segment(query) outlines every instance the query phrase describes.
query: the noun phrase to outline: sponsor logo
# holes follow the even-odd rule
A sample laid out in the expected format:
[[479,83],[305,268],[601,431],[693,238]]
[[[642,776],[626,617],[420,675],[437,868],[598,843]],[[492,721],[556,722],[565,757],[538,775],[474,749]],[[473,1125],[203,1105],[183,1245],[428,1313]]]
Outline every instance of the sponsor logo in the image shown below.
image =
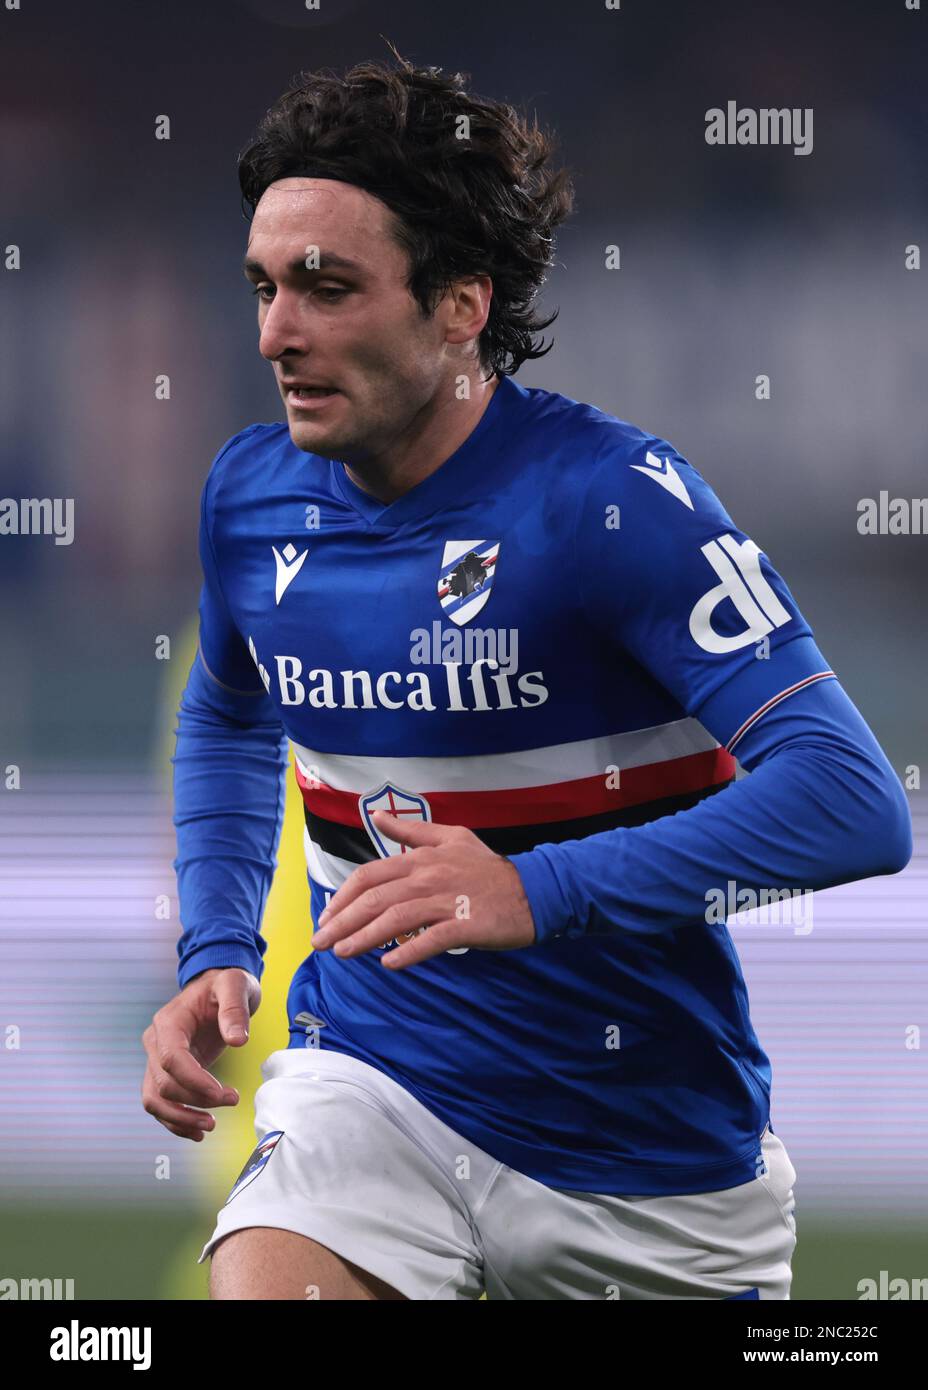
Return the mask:
[[[701,551],[719,577],[720,582],[701,597],[694,606],[689,616],[689,631],[694,640],[703,650],[717,654],[728,653],[756,643],[775,629],[790,621],[791,617],[762,573],[759,561],[761,552],[755,543],[749,539],[739,544],[732,535],[724,535],[701,547]],[[731,600],[746,625],[741,632],[725,636],[712,626],[712,617],[718,607],[726,600]]]
[[[272,659],[281,705],[291,707],[306,704],[315,709],[403,709],[430,712],[440,709],[449,712],[500,710],[535,707],[546,702],[549,694],[541,670],[510,676],[494,658],[482,658],[467,666],[457,662],[439,662],[435,676],[423,670],[405,673],[395,670],[374,674],[364,669],[333,671],[326,668],[312,668],[304,672],[302,661],[295,656],[277,655]],[[247,645],[267,691],[271,691],[271,674],[259,660],[252,637]]]
[[295,1016],[293,1023],[295,1028],[301,1028],[305,1036],[304,1046],[307,1048],[318,1049],[320,1044],[320,1030],[328,1025],[324,1020],[307,1011],[302,1011]]
[[307,1029],[312,1028],[321,1028],[327,1026],[326,1021],[307,1011],[302,1011],[294,1017],[294,1023]]

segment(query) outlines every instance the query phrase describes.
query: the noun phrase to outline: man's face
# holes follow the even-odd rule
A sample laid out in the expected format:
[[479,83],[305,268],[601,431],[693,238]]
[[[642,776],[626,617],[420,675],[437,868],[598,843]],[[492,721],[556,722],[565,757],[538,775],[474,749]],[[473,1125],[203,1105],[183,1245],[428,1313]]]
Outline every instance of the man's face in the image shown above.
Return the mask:
[[[400,437],[435,394],[449,366],[445,356],[444,311],[447,295],[432,318],[424,318],[406,286],[407,255],[390,234],[391,211],[378,199],[355,186],[335,180],[298,177],[279,180],[266,190],[254,211],[244,273],[257,289],[260,352],[271,362],[285,404],[292,443],[303,450],[350,463],[375,458]],[[330,387],[329,394],[294,394],[289,383]],[[306,267],[315,247],[319,269]]]

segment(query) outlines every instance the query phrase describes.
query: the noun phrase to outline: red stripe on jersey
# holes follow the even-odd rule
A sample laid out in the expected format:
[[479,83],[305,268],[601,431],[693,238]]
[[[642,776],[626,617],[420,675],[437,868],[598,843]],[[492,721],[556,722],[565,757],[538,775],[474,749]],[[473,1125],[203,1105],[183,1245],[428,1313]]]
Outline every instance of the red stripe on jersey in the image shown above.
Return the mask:
[[[606,772],[585,778],[531,787],[477,791],[411,792],[411,788],[398,788],[427,799],[435,823],[482,829],[507,826],[525,826],[592,816],[725,783],[735,775],[735,760],[721,747],[712,750],[621,770],[617,787],[610,786]],[[337,790],[324,784],[310,785],[297,768],[296,774],[306,807],[316,816],[344,825],[358,827],[363,825],[358,804],[361,793]]]

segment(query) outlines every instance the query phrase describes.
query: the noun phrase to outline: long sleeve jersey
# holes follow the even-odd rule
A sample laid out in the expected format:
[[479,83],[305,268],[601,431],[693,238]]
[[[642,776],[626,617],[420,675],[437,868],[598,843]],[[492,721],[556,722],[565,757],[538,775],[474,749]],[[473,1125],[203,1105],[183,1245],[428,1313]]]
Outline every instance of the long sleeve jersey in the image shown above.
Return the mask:
[[[912,854],[909,810],[897,777],[821,653],[787,586],[759,547],[736,527],[703,477],[667,442],[586,404],[502,378],[472,434],[437,470],[389,505],[356,487],[341,464],[296,449],[284,424],[256,424],[232,438],[216,456],[202,493],[200,643],[179,711],[175,771],[180,985],[214,965],[262,971],[261,916],[276,862],[289,749],[295,750],[312,918],[360,863],[405,851],[371,824],[374,808],[468,828],[517,868],[535,921],[535,944],[515,951],[452,950],[399,973],[381,969],[382,947],[348,960],[312,952],[295,975],[288,997],[290,1047],[334,1048],[382,1069],[458,1132],[519,1171],[556,1188],[641,1195],[717,1190],[753,1179],[770,1110],[771,1066],[753,1029],[741,967],[718,903],[800,893],[902,868]],[[749,776],[734,781],[736,756]]]

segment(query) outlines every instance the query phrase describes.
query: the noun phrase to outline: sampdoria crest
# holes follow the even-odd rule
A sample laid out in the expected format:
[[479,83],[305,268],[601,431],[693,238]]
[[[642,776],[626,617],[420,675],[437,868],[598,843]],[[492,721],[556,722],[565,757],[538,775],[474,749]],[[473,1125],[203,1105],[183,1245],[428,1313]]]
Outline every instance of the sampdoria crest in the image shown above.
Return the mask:
[[439,599],[444,615],[457,625],[462,626],[472,621],[488,601],[494,580],[499,550],[499,542],[478,540],[474,541],[446,541],[437,586]]

